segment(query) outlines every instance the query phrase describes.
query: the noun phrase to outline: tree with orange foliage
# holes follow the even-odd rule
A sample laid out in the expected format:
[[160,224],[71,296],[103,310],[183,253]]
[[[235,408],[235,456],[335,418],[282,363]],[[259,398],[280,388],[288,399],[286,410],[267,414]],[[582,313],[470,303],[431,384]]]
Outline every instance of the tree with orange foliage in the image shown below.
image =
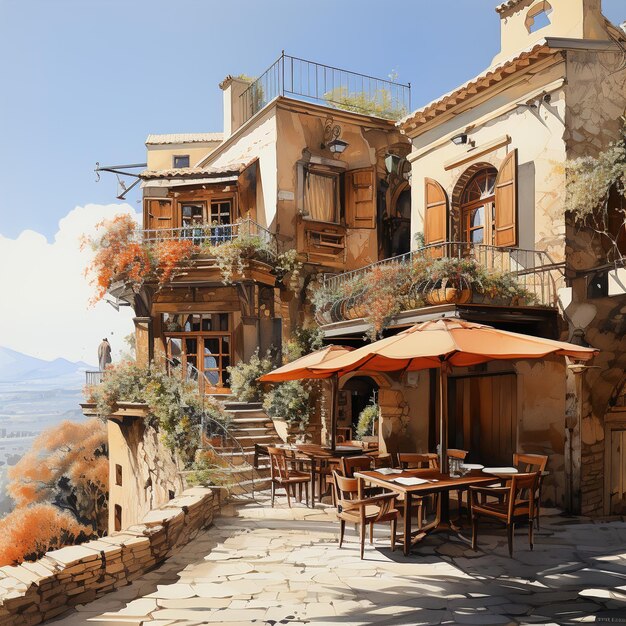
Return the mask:
[[44,431],[34,440],[31,450],[8,472],[9,479],[8,492],[16,503],[16,514],[25,511],[32,504],[51,503],[71,514],[75,522],[91,526],[92,531],[101,535],[107,528],[108,476],[108,446],[105,426],[100,420],[92,419],[82,423],[67,421]]
[[137,230],[137,224],[129,214],[121,214],[110,220],[105,220],[96,225],[101,234],[96,237],[83,239],[82,245],[91,247],[95,252],[94,259],[85,271],[86,275],[93,275],[92,283],[96,288],[96,293],[93,299],[94,303],[103,298],[112,283],[118,280],[125,281],[138,291],[145,280],[156,279],[161,286],[172,279],[177,269],[199,252],[199,247],[190,240],[184,239],[158,239],[145,241],[141,240],[141,232]]
[[49,550],[86,541],[95,535],[91,527],[79,523],[70,513],[60,510],[52,504],[37,503],[26,507],[18,508],[0,520],[0,566],[18,564],[26,560],[36,560]]

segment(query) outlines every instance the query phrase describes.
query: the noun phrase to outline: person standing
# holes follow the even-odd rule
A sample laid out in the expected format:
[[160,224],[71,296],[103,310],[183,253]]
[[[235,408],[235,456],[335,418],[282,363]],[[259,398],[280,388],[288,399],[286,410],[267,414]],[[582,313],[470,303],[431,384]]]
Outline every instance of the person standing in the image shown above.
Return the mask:
[[109,343],[107,338],[105,337],[100,344],[98,348],[98,352],[99,370],[104,371],[107,365],[111,363],[111,347]]

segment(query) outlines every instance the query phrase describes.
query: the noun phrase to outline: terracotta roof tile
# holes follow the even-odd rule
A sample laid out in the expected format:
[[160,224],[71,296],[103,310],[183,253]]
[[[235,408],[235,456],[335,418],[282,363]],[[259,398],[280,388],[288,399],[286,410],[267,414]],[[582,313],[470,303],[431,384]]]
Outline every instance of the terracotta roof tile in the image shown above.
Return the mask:
[[208,178],[213,176],[217,177],[230,174],[233,175],[241,173],[250,163],[238,163],[217,167],[201,167],[178,168],[159,170],[144,170],[138,176],[143,179],[187,178]]
[[528,2],[528,0],[507,0],[495,8],[497,13],[502,13],[508,10],[513,8],[519,4],[523,2]]
[[507,76],[519,70],[556,53],[543,40],[542,42],[495,67],[489,69],[445,95],[421,108],[416,110],[398,122],[396,126],[407,132],[420,126],[449,110],[458,104],[484,91]]

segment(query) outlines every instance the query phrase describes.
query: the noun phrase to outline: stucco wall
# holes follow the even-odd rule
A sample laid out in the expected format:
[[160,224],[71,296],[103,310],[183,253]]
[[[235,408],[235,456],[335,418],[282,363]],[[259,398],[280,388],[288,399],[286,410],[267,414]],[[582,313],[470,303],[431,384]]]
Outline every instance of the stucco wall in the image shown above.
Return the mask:
[[[145,426],[143,418],[125,418],[122,424],[109,418],[108,423],[109,463],[109,532],[115,532],[115,505],[120,506],[122,511],[121,524],[122,529],[137,523],[152,509],[167,503],[173,495],[179,495],[184,489],[184,483],[179,466],[172,452],[164,446],[157,431],[149,426]],[[116,465],[121,466],[122,485],[116,485]]]
[[[330,160],[344,171],[376,166],[378,179],[386,175],[384,168],[384,158],[390,146],[408,145],[407,140],[391,125],[380,128],[380,122],[373,121],[370,128],[350,121],[344,114],[329,109],[315,112],[292,109],[287,101],[279,104],[277,115],[278,151],[277,157],[278,207],[278,229],[282,237],[294,246],[296,234],[296,217],[298,212],[297,181],[297,162],[307,158],[302,155],[305,150],[311,155]],[[346,269],[360,267],[378,260],[377,238],[376,229],[347,229]],[[324,140],[324,129],[327,119],[334,115],[333,124],[341,127],[341,139],[349,144],[344,153],[337,159],[332,159],[332,153],[320,147]]]
[[[412,169],[412,234],[423,231],[424,199],[424,178],[432,178],[444,187],[450,201],[457,198],[460,190],[457,186],[464,172],[477,164],[491,165],[498,169],[506,155],[513,149],[518,149],[518,239],[520,248],[547,250],[555,261],[563,260],[565,234],[562,209],[564,183],[563,174],[555,170],[555,163],[564,162],[566,148],[563,140],[565,113],[565,94],[562,84],[565,72],[565,63],[557,62],[535,75],[495,93],[489,98],[464,110],[454,117],[425,132],[413,140]],[[552,100],[535,108],[515,105],[530,100],[530,95],[547,87]],[[476,147],[454,145],[450,140],[453,136],[466,131]],[[485,154],[480,154],[486,146],[503,142],[507,143]],[[453,163],[466,159],[465,163],[458,165]]]
[[258,156],[258,161],[256,221],[264,226],[273,227],[276,216],[276,200],[277,196],[276,175],[277,166],[276,145],[276,111],[274,106],[269,106],[265,112],[261,113],[256,122],[236,132],[236,141],[232,141],[226,148],[222,149],[209,160],[210,166],[219,167],[234,163],[246,163]]
[[219,145],[220,141],[214,141],[210,142],[197,142],[184,144],[147,145],[147,169],[151,170],[170,169],[174,167],[173,157],[181,155],[189,155],[189,159],[190,167],[194,167],[200,160],[208,155]]
[[559,507],[566,507],[567,482],[569,469],[565,467],[566,370],[564,359],[534,361],[520,361],[515,364],[517,375],[518,420],[517,451],[521,453],[542,454],[549,456],[547,468],[549,474],[544,480],[542,492],[543,501]]

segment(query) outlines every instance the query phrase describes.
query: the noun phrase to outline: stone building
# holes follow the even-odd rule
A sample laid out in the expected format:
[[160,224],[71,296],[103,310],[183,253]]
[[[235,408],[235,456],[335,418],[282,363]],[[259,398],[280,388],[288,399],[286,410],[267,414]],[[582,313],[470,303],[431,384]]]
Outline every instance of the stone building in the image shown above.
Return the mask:
[[[594,155],[619,138],[626,101],[626,34],[603,17],[599,0],[509,0],[496,8],[501,20],[501,49],[485,72],[420,109],[409,112],[408,87],[374,79],[364,88],[351,87],[352,73],[325,68],[340,73],[321,87],[301,78],[324,67],[284,55],[255,81],[229,76],[221,84],[224,96],[223,133],[149,136],[147,168],[141,175],[144,201],[144,236],[147,240],[186,239],[214,246],[252,235],[273,253],[251,256],[226,283],[220,266],[209,254],[198,257],[166,286],[145,285],[138,294],[121,285],[111,293],[135,307],[138,360],[182,364],[184,373],[194,369],[206,393],[228,394],[227,366],[284,342],[299,325],[314,323],[310,295],[317,289],[335,290],[390,264],[408,264],[425,250],[433,258],[472,258],[488,270],[513,276],[533,298],[497,302],[472,293],[471,299],[418,305],[394,315],[384,332],[392,333],[415,322],[442,317],[459,317],[529,334],[588,343],[602,351],[591,368],[575,367],[560,360],[501,362],[457,370],[450,376],[450,447],[470,449],[470,459],[491,464],[509,464],[514,451],[550,454],[549,472],[544,491],[545,502],[587,514],[621,513],[626,502],[626,418],[624,411],[624,272],[587,228],[574,223],[565,210],[565,161],[581,155]],[[340,382],[339,425],[349,431],[357,414],[375,390],[381,411],[377,431],[381,446],[392,452],[433,449],[436,442],[437,385],[434,372],[425,371],[402,376],[357,371]],[[353,294],[317,316],[328,342],[359,346],[370,323]],[[276,264],[277,255],[292,249],[304,266],[295,283]],[[114,422],[119,447],[122,471],[131,471],[133,453],[124,448],[123,420]]]
[[[490,268],[505,267],[538,296],[532,306],[495,307],[493,302],[466,302],[406,311],[392,321],[392,328],[438,316],[457,316],[520,332],[589,343],[602,351],[591,368],[567,367],[559,361],[500,363],[453,373],[449,402],[451,407],[450,446],[479,451],[480,462],[505,462],[515,450],[550,454],[550,474],[545,495],[552,503],[588,514],[612,514],[624,511],[626,467],[624,411],[613,408],[624,386],[624,315],[625,309],[623,256],[611,256],[591,229],[575,223],[565,210],[566,161],[581,156],[594,156],[620,137],[626,103],[626,38],[624,32],[607,21],[597,0],[510,0],[496,7],[501,21],[501,49],[489,68],[473,79],[405,117],[398,125],[411,141],[412,234],[438,256],[473,257]],[[402,446],[422,433],[434,431],[432,380],[422,374],[410,380],[386,382],[392,392],[380,393],[382,414],[381,434],[391,448]],[[325,325],[326,335],[345,340],[362,332],[362,320],[347,319]],[[618,211],[613,226],[624,255],[624,215]],[[418,408],[409,396],[416,394],[431,401]]]
[[[109,295],[134,307],[137,361],[142,364],[154,362],[177,368],[181,375],[197,379],[203,392],[229,398],[228,366],[272,349],[279,356],[282,344],[296,328],[312,323],[307,290],[324,274],[356,268],[410,249],[410,190],[405,176],[389,174],[390,163],[404,162],[411,145],[394,122],[409,110],[410,87],[282,55],[259,79],[250,80],[229,76],[223,81],[224,119],[222,132],[148,136],[146,169],[139,174],[143,195],[143,223],[140,235],[144,242],[187,241],[198,247],[201,251],[165,285],[146,281],[138,291],[121,281],[110,288]],[[144,458],[154,444],[141,435],[140,418],[127,412],[108,421],[111,439],[111,510],[111,528],[124,527],[140,518],[144,509],[181,490],[174,479],[175,465],[168,474],[156,463],[137,480],[117,486],[118,477],[138,474],[138,454]],[[234,244],[246,249],[226,270],[214,251]],[[294,254],[301,265],[296,277],[280,267],[280,259]],[[320,424],[310,426],[319,438]]]

